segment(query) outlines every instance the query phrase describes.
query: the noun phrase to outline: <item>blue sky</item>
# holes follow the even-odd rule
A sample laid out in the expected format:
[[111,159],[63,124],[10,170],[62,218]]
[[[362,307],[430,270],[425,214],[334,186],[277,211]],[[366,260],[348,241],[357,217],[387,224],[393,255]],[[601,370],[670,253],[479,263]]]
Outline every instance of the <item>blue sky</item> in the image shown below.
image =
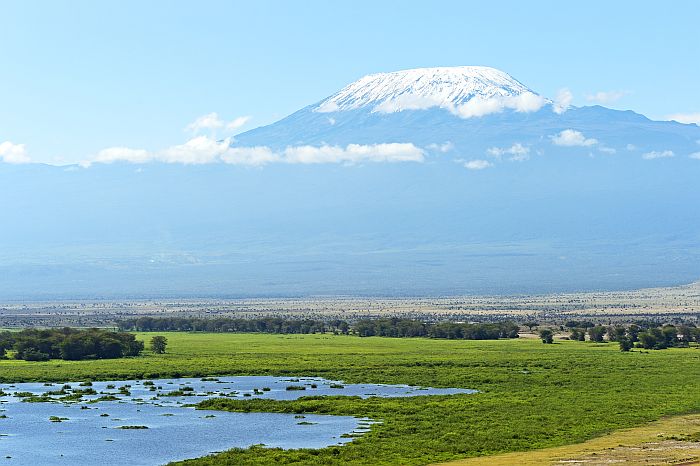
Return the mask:
[[179,1],[113,1],[0,1],[0,143],[24,144],[33,161],[60,163],[81,161],[107,147],[125,146],[153,150],[186,140],[185,128],[200,116],[216,111],[226,121],[243,116],[252,117],[243,129],[266,124],[319,100],[365,74],[417,67],[465,65],[486,65],[502,69],[544,96],[554,96],[561,87],[572,90],[575,105],[589,105],[602,99],[610,107],[635,110],[658,120],[674,114],[700,114],[700,50],[697,31],[700,2],[586,1],[570,7],[554,1],[497,3],[490,2],[326,1],[257,1],[253,2]]

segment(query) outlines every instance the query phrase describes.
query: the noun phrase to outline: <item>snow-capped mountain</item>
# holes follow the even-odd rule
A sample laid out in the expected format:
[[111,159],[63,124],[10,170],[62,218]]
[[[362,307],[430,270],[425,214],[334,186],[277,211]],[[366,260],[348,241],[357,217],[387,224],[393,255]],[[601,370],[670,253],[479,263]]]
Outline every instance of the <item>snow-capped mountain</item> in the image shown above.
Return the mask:
[[454,109],[474,99],[488,100],[493,99],[517,99],[522,97],[538,100],[537,94],[504,72],[490,67],[474,66],[423,68],[368,75],[352,83],[319,103],[313,110],[324,113],[368,108],[373,112],[391,113],[397,111],[423,109],[434,107]]
[[615,110],[599,106],[571,107],[566,99],[561,101],[543,96],[502,71],[487,67],[465,66],[461,67],[425,68],[368,75],[350,84],[334,94],[302,109],[275,123],[238,135],[233,145],[237,147],[265,146],[275,150],[298,146],[344,146],[356,144],[410,143],[430,153],[442,147],[440,160],[469,157],[497,164],[490,156],[515,145],[525,148],[531,153],[552,157],[576,152],[597,155],[612,154],[640,160],[651,158],[657,153],[678,156],[675,160],[685,159],[699,151],[700,130],[699,126],[667,121],[653,121],[635,112]]
[[0,277],[0,298],[92,297],[351,294],[376,295],[491,293],[534,293],[562,290],[634,288],[692,282],[700,277],[700,127],[650,119],[637,113],[595,106],[578,108],[545,98],[501,71],[479,67],[417,69],[367,76],[273,124],[237,135],[231,146],[215,143],[221,163],[194,165],[155,163],[138,165],[97,163],[89,168],[0,164]]

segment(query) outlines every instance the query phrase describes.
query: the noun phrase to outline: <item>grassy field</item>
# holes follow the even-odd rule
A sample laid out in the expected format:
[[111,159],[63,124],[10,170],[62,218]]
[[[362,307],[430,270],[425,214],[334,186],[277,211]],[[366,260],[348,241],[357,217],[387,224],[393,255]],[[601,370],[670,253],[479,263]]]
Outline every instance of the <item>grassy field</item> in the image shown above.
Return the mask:
[[700,415],[692,414],[669,417],[634,428],[620,430],[582,443],[525,452],[508,453],[494,456],[470,458],[441,464],[445,466],[533,466],[575,464],[584,464],[588,466],[606,466],[612,464],[623,464],[627,466],[672,465],[700,465]]
[[0,378],[3,382],[143,378],[237,374],[319,376],[353,382],[398,383],[479,389],[480,394],[398,399],[361,399],[342,397],[281,402],[261,400],[240,401],[226,400],[208,402],[208,408],[249,411],[306,412],[367,416],[384,421],[350,445],[319,450],[284,451],[260,448],[233,450],[216,456],[189,461],[188,465],[231,464],[425,464],[461,458],[554,447],[585,441],[617,429],[634,427],[670,414],[700,412],[700,350],[696,348],[643,352],[620,353],[616,345],[566,341],[547,346],[536,340],[471,341],[371,338],[323,335],[294,336],[260,335],[190,334],[165,334],[169,340],[168,353],[129,359],[75,362],[57,361],[42,363],[0,360]]

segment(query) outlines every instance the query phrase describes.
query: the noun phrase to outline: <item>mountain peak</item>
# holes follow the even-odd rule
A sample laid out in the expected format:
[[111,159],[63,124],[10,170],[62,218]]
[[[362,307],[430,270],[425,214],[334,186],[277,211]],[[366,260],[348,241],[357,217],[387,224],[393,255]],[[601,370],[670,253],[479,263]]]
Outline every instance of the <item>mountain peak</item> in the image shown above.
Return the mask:
[[506,73],[497,69],[483,66],[421,68],[367,75],[347,86],[318,104],[314,111],[322,113],[357,109],[368,107],[377,112],[389,113],[399,111],[433,107],[454,108],[475,98],[483,100],[504,99],[517,97],[526,94],[536,96],[536,93]]

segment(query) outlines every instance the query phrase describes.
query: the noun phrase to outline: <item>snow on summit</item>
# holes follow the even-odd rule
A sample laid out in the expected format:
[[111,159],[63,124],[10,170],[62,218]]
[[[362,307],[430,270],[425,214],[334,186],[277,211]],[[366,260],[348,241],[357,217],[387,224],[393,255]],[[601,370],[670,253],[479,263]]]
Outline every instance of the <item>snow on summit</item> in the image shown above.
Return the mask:
[[502,111],[506,108],[525,112],[539,110],[547,101],[543,98],[503,71],[488,67],[478,66],[422,68],[368,75],[352,83],[318,104],[315,111],[324,113],[368,108],[371,112],[390,113],[408,110],[417,110],[435,107],[445,108],[459,116],[466,118]]

